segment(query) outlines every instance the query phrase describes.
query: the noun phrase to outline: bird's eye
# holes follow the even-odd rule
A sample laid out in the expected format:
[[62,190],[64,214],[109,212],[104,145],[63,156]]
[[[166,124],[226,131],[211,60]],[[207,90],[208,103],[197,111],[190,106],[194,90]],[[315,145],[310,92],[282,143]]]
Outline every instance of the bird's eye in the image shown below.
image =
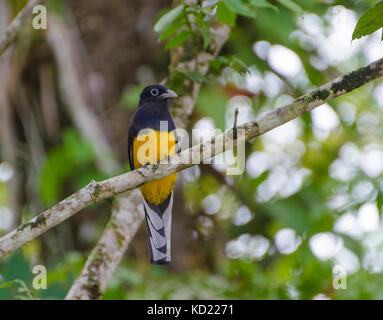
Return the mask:
[[159,90],[154,88],[155,89],[153,89],[150,91],[152,96],[157,96],[159,94]]

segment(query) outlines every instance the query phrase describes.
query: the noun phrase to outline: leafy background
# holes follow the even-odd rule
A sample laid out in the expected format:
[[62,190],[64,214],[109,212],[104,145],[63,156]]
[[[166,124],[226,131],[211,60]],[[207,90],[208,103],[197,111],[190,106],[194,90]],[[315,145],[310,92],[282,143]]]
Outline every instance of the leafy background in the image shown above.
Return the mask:
[[[383,153],[382,136],[383,82],[379,79],[246,144],[246,170],[242,176],[225,176],[225,165],[215,163],[191,168],[180,174],[175,191],[173,263],[168,268],[148,265],[145,228],[141,227],[107,289],[103,299],[382,299],[383,239],[381,214],[383,201]],[[172,69],[169,79],[173,89],[182,96],[184,78],[203,83],[190,128],[205,129],[207,134],[232,126],[234,107],[239,107],[239,124],[270,110],[336,77],[382,57],[383,1],[251,0],[202,1],[193,7],[180,1],[170,9],[170,1],[67,1],[50,1],[54,8],[65,8],[64,13],[76,22],[77,41],[91,64],[83,87],[96,87],[101,107],[94,106],[96,114],[107,126],[115,157],[128,169],[125,145],[129,120],[136,107],[139,92],[146,83],[162,81],[168,72],[168,50],[189,43],[191,53],[209,47],[212,37],[209,27],[217,21],[232,26],[230,38],[205,77],[196,71],[183,72]],[[26,31],[15,45],[8,85],[15,86],[13,78],[20,79],[19,87],[25,88],[32,99],[39,101],[39,71],[46,64],[53,69],[53,95],[58,113],[57,130],[49,131],[37,103],[29,107],[37,119],[35,123],[17,110],[18,96],[12,96],[11,103],[15,109],[14,123],[17,139],[17,162],[11,163],[3,154],[0,163],[0,236],[22,221],[26,221],[90,181],[103,179],[108,176],[98,167],[93,147],[70,120],[57,87],[56,63],[43,32]],[[100,236],[109,216],[112,201],[105,201],[87,209],[20,249],[0,263],[0,299],[62,299],[81,270],[90,251]],[[35,264],[44,264],[48,271],[48,290],[32,289],[32,269]],[[17,210],[12,209],[11,181],[18,176],[26,182],[21,187]],[[347,289],[334,289],[333,282],[337,266],[347,273]],[[14,15],[26,1],[8,1]],[[27,128],[35,125],[39,139],[28,139]],[[41,151],[36,164],[33,155],[35,150]],[[25,55],[16,54],[23,48]]]

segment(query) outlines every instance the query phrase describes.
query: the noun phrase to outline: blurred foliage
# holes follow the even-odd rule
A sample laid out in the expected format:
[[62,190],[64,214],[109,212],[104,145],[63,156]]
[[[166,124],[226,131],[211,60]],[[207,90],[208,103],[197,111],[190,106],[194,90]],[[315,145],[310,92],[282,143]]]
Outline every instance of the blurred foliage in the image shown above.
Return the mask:
[[[383,199],[383,144],[382,81],[378,80],[337,99],[310,114],[305,115],[246,144],[246,169],[242,176],[225,177],[224,166],[218,164],[197,166],[182,172],[176,189],[173,263],[168,267],[150,266],[147,258],[145,228],[141,228],[106,291],[103,299],[382,299],[383,245],[381,218]],[[232,126],[234,107],[239,107],[239,123],[244,122],[273,109],[340,75],[353,70],[381,57],[382,47],[376,34],[351,42],[355,25],[354,38],[358,38],[380,28],[369,20],[377,1],[257,0],[207,0],[202,6],[181,4],[164,10],[153,20],[154,30],[152,35],[145,34],[145,41],[152,37],[162,42],[161,52],[190,42],[190,55],[210,47],[212,36],[210,26],[218,21],[232,27],[230,38],[218,57],[211,62],[208,74],[204,76],[196,70],[171,70],[170,79],[174,90],[181,96],[185,79],[201,83],[202,87],[192,119],[194,127],[225,129]],[[105,208],[94,209],[103,217],[84,213],[47,234],[47,240],[39,239],[0,262],[0,299],[63,299],[82,267],[106,220]],[[46,153],[37,174],[38,204],[45,209],[92,180],[106,178],[97,168],[94,152],[78,131],[63,116],[59,139],[44,141]],[[129,118],[135,110],[141,89],[149,81],[159,81],[158,77],[167,73],[167,57],[151,52],[159,60],[144,60],[140,70],[133,61],[131,76],[136,78],[115,98],[119,106],[102,119],[111,126],[119,144],[119,156],[126,162],[125,143]],[[101,12],[79,21],[79,31],[86,40],[84,44],[94,48],[95,39],[106,37],[103,29],[96,24],[104,18]],[[41,263],[48,267],[48,290],[32,289],[32,267]],[[347,289],[334,289],[335,265],[341,265],[347,272]],[[7,205],[9,191],[0,174],[0,208]],[[24,200],[23,211],[39,213],[31,201]],[[143,40],[129,50],[143,56]],[[120,67],[114,67],[108,79],[117,78],[122,74]],[[62,250],[58,244],[75,242]],[[109,61],[110,50],[103,54],[104,61]],[[75,12],[78,1],[68,6]],[[125,34],[116,34],[122,44]]]
[[[94,154],[91,146],[79,136],[77,132],[72,129],[67,129],[63,131],[62,144],[52,149],[48,152],[40,174],[40,197],[46,205],[53,205],[60,200],[62,193],[62,189],[65,181],[70,180],[74,182],[74,188],[77,189],[84,187],[91,180],[101,180],[107,177],[97,171],[92,163],[94,159]],[[81,175],[76,174],[80,171]]]

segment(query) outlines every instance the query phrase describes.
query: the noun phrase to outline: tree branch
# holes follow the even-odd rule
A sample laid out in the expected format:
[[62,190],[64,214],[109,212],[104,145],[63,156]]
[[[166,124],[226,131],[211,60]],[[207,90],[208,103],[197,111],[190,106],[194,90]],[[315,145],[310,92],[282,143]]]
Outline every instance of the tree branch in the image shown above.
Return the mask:
[[118,266],[123,255],[127,249],[132,238],[133,238],[142,222],[144,216],[141,212],[142,198],[140,191],[136,189],[117,199],[113,205],[111,217],[100,239],[90,254],[84,267],[80,275],[74,282],[65,299],[91,300],[100,299],[106,288],[109,281],[115,270]]
[[[347,93],[383,75],[383,57],[367,66],[340,77],[310,92],[271,112],[265,114],[254,120],[238,126],[237,130],[245,129],[245,136],[238,135],[237,140],[233,139],[233,129],[229,129],[220,135],[203,144],[197,145],[170,158],[168,164],[160,163],[152,164],[130,172],[99,182],[94,181],[48,210],[39,215],[27,223],[23,224],[16,229],[0,239],[0,259],[5,256],[91,204],[111,197],[126,191],[134,189],[147,183],[167,176],[213,157],[235,145],[251,139],[267,132],[279,126],[312,110],[320,105],[330,101],[337,97]],[[211,155],[207,157],[200,153],[200,149],[211,150]]]
[[0,55],[12,44],[17,37],[18,33],[22,26],[25,19],[32,14],[32,10],[34,7],[42,2],[42,0],[30,0],[14,19],[4,32],[0,37]]
[[112,212],[112,217],[108,223],[99,241],[88,258],[86,263],[80,275],[76,280],[66,296],[66,299],[89,299],[94,300],[100,298],[104,292],[112,274],[113,274],[128,246],[142,222],[144,215],[143,211],[139,209],[137,204],[141,204],[142,198],[139,190],[135,190],[127,196],[117,200]]

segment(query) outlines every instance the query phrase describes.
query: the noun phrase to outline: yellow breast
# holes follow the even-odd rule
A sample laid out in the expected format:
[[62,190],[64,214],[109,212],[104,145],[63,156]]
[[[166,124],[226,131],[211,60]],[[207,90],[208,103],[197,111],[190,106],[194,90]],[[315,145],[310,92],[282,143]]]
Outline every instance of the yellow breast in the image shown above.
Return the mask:
[[[133,142],[133,160],[134,168],[139,168],[146,164],[149,164],[157,162],[175,154],[176,142],[173,132],[161,132],[149,129],[145,133],[136,137]],[[149,183],[142,186],[140,189],[145,199],[154,204],[158,205],[168,198],[172,191],[178,174],[173,174],[169,176]]]

